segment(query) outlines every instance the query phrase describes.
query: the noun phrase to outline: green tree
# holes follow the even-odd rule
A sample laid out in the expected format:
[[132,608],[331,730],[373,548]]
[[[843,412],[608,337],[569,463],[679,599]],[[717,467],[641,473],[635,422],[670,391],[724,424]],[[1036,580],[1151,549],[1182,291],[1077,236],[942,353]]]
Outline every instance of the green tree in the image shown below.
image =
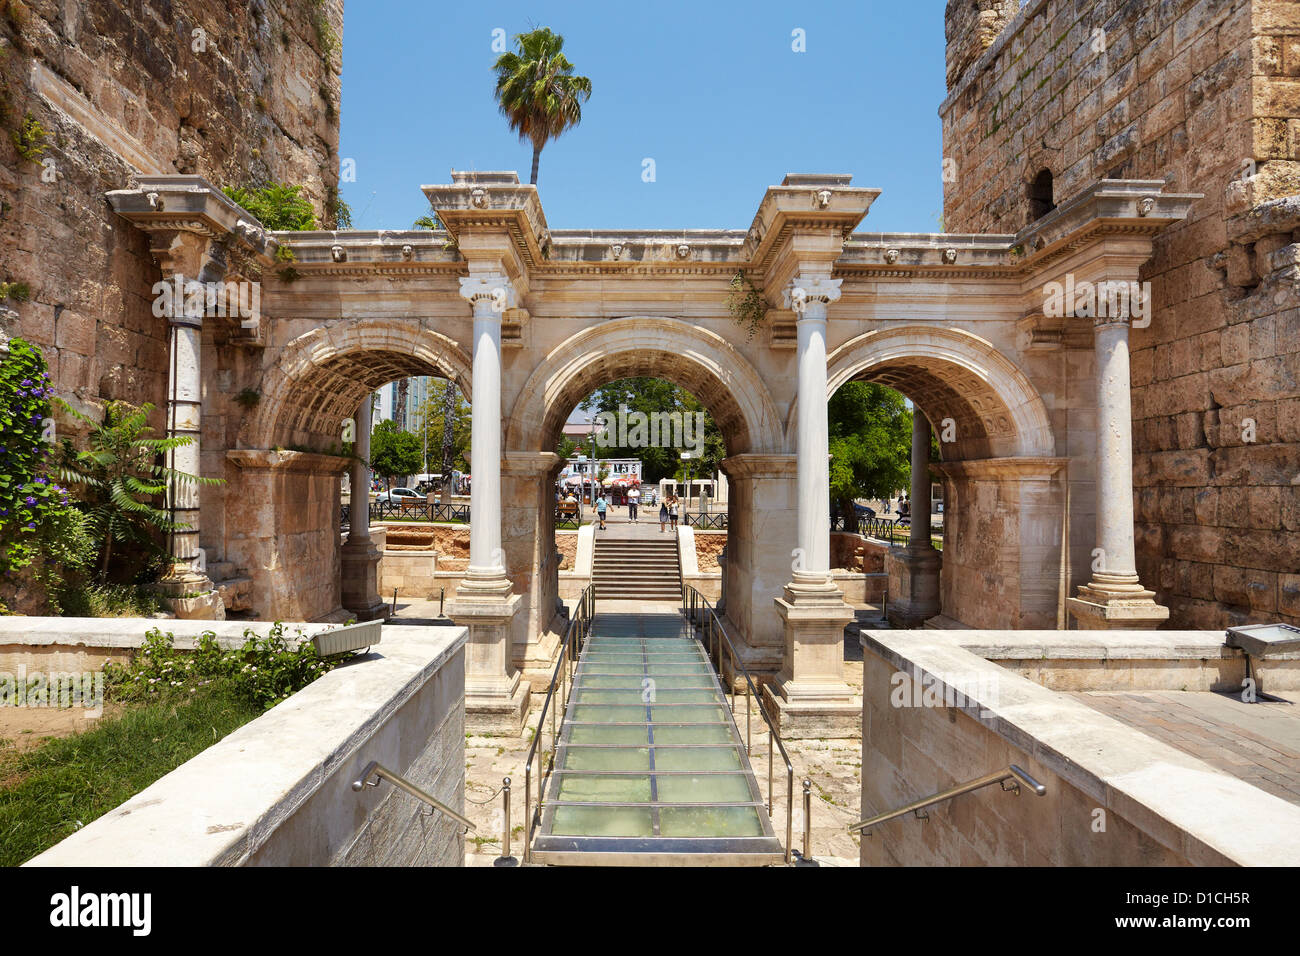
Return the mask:
[[224,480],[204,478],[177,470],[161,463],[166,453],[193,443],[193,438],[177,436],[153,439],[147,420],[154,407],[148,403],[137,408],[119,400],[107,402],[103,421],[96,421],[61,401],[63,409],[89,427],[86,449],[77,452],[68,438],[63,441],[59,471],[61,479],[85,489],[81,506],[99,553],[98,580],[106,583],[115,547],[126,544],[159,553],[155,532],[183,531],[189,526],[174,521],[162,503],[170,485],[221,485]]
[[451,471],[467,467],[471,436],[471,409],[454,383],[447,380],[430,383],[427,399],[419,412],[425,431],[420,437],[422,447],[440,448],[441,473],[444,477],[446,486],[450,489]]
[[[691,476],[695,478],[709,477],[716,473],[726,453],[723,436],[706,408],[689,391],[663,379],[643,377],[614,380],[591,393],[579,407],[593,415],[598,412],[617,413],[622,406],[630,412],[693,415],[697,412],[703,413],[702,455],[690,463]],[[663,478],[683,478],[685,470],[680,458],[680,449],[669,447],[661,434],[660,444],[646,447],[618,447],[612,444],[597,447],[598,456],[613,458],[639,458],[642,463],[643,481],[654,483]],[[589,453],[590,445],[588,440],[582,444]],[[617,441],[612,434],[609,440]]]
[[883,498],[909,483],[912,417],[902,396],[887,387],[867,382],[850,382],[841,387],[830,399],[828,407],[831,500],[845,520],[846,530],[855,530],[857,525],[853,503],[855,498]]
[[545,145],[581,121],[581,105],[590,98],[592,87],[590,78],[573,74],[574,66],[562,52],[564,38],[544,26],[515,36],[516,50],[501,54],[493,65],[496,76],[495,95],[502,114],[507,118],[510,129],[534,145],[530,183],[537,184],[540,155]]
[[561,436],[554,452],[562,459],[566,461],[575,455],[579,448],[576,442],[568,436]]
[[422,464],[422,442],[417,435],[401,430],[393,420],[385,420],[378,423],[373,430],[371,440],[371,458],[369,464],[374,473],[384,477],[387,485],[391,485],[391,478],[399,476],[407,476],[419,472]]

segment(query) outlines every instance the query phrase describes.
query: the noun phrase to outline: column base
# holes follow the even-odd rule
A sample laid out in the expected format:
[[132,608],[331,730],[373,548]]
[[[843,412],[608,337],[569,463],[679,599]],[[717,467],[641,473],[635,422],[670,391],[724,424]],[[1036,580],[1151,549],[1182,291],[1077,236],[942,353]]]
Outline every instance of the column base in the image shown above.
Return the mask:
[[940,578],[942,555],[928,544],[920,548],[893,548],[886,554],[885,563],[888,576],[887,620],[896,628],[910,629],[923,627],[925,622],[941,613]]
[[843,601],[843,595],[829,578],[796,572],[796,579],[786,586],[783,597],[775,600],[777,612],[785,626],[785,660],[774,684],[764,685],[764,698],[783,738],[860,737],[862,700],[843,679],[844,628],[855,619],[854,609]]
[[1155,594],[1138,584],[1124,585],[1100,585],[1095,581],[1080,587],[1077,597],[1067,599],[1067,606],[1079,629],[1090,630],[1138,630],[1155,629],[1169,619],[1170,610],[1154,601]]
[[165,603],[178,620],[225,620],[225,606],[220,594],[207,575],[188,566],[180,565],[175,567],[158,582],[158,589]]
[[367,539],[359,543],[347,542],[341,550],[341,605],[361,622],[389,618],[390,609],[379,593],[378,566],[383,554],[371,541]]
[[476,733],[519,735],[522,731],[531,689],[530,685],[522,681],[512,662],[511,625],[523,602],[519,595],[512,594],[509,579],[480,575],[464,579],[446,610],[455,623],[469,629],[469,640],[465,684],[467,729]]

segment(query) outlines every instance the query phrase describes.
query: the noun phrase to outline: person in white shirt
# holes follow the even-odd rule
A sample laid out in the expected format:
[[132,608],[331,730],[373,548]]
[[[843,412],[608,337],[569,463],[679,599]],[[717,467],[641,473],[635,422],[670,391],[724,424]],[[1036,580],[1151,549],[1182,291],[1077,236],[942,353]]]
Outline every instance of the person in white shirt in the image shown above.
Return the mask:
[[633,523],[637,522],[638,508],[640,500],[640,488],[633,486],[627,494],[629,517]]

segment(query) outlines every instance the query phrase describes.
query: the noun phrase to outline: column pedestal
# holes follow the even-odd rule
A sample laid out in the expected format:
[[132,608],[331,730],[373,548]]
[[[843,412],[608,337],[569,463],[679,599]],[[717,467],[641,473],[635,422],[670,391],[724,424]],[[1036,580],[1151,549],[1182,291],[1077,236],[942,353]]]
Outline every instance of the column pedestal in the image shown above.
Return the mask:
[[889,575],[887,617],[891,625],[898,628],[921,628],[925,621],[939,614],[941,610],[940,584],[941,554],[930,546],[924,549],[895,548],[886,553],[885,566]]
[[1139,585],[1134,574],[1132,583],[1117,581],[1112,583],[1101,581],[1106,575],[1096,571],[1088,585],[1080,586],[1077,596],[1067,599],[1067,607],[1080,629],[1091,630],[1155,629],[1169,619],[1170,609],[1155,602],[1155,593]]
[[369,538],[354,542],[350,540],[341,548],[341,604],[361,622],[388,618],[390,609],[379,594],[378,566],[383,555]]
[[800,573],[796,571],[796,579],[785,587],[783,597],[775,599],[776,611],[783,622],[785,643],[784,664],[774,684],[764,685],[764,696],[770,713],[774,713],[782,738],[855,738],[861,736],[862,700],[843,679],[844,628],[855,618],[854,609],[844,602],[842,592],[830,581],[800,580]]
[[512,633],[515,617],[524,605],[521,596],[511,593],[511,585],[508,579],[480,577],[470,571],[462,582],[447,610],[455,622],[469,629],[465,686],[467,730],[479,733],[517,735],[521,733],[528,707],[531,688],[512,663]]

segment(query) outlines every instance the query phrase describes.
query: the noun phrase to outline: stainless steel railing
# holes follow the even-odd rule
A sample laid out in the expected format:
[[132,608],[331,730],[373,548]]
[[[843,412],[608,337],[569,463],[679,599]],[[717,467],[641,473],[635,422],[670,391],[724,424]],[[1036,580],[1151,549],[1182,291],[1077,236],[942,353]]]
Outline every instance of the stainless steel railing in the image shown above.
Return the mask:
[[[922,819],[929,818],[921,812],[928,807],[994,784],[1000,784],[1003,792],[1013,792],[1019,797],[1022,780],[1038,797],[1046,794],[1046,787],[1017,765],[1011,765],[1004,769],[988,774],[908,804],[895,810],[876,815],[849,826],[849,832],[862,832],[869,837],[871,827],[912,812]],[[1012,780],[1011,786],[1004,785],[1007,780]]]
[[[559,736],[562,732],[568,697],[572,690],[574,673],[578,656],[589,632],[595,608],[595,585],[589,585],[581,594],[574,615],[567,628],[539,718],[537,728],[525,762],[525,808],[524,863],[531,860],[533,838],[543,812],[545,788],[554,767]],[[551,742],[546,770],[542,770],[542,753],[540,749],[548,713],[551,719]],[[537,764],[537,803],[534,811],[532,802],[532,791],[534,760]]]
[[352,782],[351,787],[354,792],[359,792],[368,787],[377,787],[380,778],[385,779],[398,788],[431,806],[433,810],[440,811],[463,825],[469,830],[476,830],[476,826],[470,820],[399,775],[387,769],[375,761],[371,761],[365,768],[359,778]]
[[[726,651],[733,675],[738,671],[744,676],[746,707],[746,755],[750,755],[752,744],[752,703],[756,703],[759,714],[767,725],[769,735],[768,752],[768,779],[767,810],[770,818],[773,807],[773,759],[775,750],[779,749],[787,772],[787,802],[785,852],[785,861],[788,865],[792,859],[794,775],[793,765],[780,739],[779,733],[766,711],[756,686],[734,648],[713,606],[692,586],[683,584],[683,612],[692,626],[700,629],[706,650],[713,658],[719,677],[725,680],[722,653]],[[737,693],[734,681],[729,681],[732,712],[736,709]]]

